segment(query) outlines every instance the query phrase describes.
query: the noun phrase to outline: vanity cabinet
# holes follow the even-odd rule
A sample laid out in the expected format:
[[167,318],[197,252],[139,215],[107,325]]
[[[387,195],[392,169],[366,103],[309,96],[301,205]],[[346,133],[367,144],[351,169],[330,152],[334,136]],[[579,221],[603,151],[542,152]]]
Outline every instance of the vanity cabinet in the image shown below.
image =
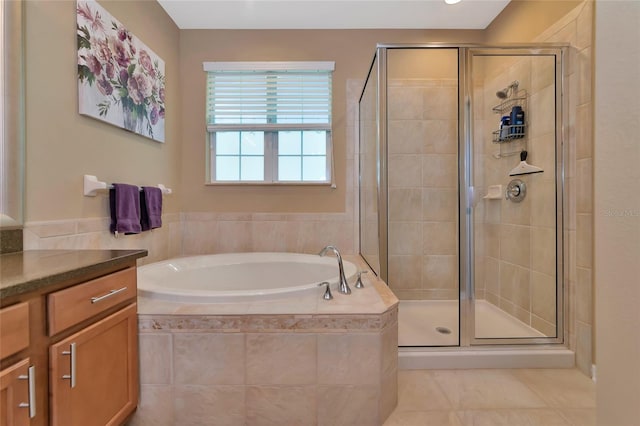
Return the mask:
[[35,368],[29,364],[31,359],[27,358],[1,371],[0,372],[0,426],[26,426],[30,425],[31,418],[35,416],[34,393],[35,387],[34,378]]
[[[50,425],[55,426],[94,426],[119,425],[136,408],[138,397],[138,360],[136,294],[136,267],[127,269],[52,293],[47,296],[48,332],[53,336],[70,334],[66,331],[81,326],[80,330],[51,345],[49,351],[50,373]],[[106,313],[124,304],[125,306],[105,317]]]
[[[1,255],[0,264],[0,338],[0,426],[118,426],[123,424],[136,409],[139,394],[136,259],[147,254],[144,250],[94,250],[90,251],[36,251]],[[47,267],[53,274],[46,275]]]
[[29,357],[22,355],[29,346],[29,303],[23,302],[0,309],[0,359],[5,359],[15,354],[19,359],[0,371],[0,426],[17,426],[30,425],[30,419],[35,416],[35,369]]
[[55,426],[85,426],[120,425],[133,411],[137,405],[138,393],[137,322],[136,305],[132,304],[51,346],[50,351],[50,388],[51,392],[50,425]]

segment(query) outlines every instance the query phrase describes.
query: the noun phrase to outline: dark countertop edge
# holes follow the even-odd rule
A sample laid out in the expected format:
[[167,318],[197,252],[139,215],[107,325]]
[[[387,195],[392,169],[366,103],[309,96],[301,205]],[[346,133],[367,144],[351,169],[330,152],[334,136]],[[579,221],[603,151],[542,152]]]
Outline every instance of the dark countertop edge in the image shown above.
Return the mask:
[[[109,259],[96,262],[51,274],[17,283],[5,288],[0,288],[0,300],[38,291],[44,288],[58,284],[66,281],[71,282],[76,281],[89,280],[118,269],[118,266],[125,266],[133,261],[148,255],[147,249],[131,250],[118,250],[109,249],[105,250],[60,250],[60,252],[69,252],[80,253],[84,251],[92,252],[102,251],[116,254]],[[57,250],[35,250],[33,252],[54,252]],[[29,251],[19,252],[22,253],[28,253]],[[19,253],[12,253],[11,254],[16,255]]]

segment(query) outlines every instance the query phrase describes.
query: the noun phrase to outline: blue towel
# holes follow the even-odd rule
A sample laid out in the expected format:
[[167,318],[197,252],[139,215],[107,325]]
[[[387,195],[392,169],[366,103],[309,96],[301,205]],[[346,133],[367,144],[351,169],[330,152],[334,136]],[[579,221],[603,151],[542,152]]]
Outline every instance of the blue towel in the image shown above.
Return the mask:
[[143,186],[140,195],[141,217],[141,227],[143,231],[158,228],[162,226],[162,191],[156,187]]
[[115,233],[136,234],[141,232],[140,215],[139,190],[137,186],[125,184],[113,183],[114,188],[110,189],[109,194],[110,201],[111,221],[110,230]]

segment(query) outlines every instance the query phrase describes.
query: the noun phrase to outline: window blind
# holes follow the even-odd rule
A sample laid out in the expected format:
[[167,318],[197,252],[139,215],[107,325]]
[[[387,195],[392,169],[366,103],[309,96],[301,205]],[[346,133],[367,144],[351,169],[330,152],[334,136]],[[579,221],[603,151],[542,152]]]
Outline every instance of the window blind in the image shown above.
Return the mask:
[[[243,127],[252,125],[267,128],[272,126],[283,128],[289,127],[323,129],[331,130],[331,117],[332,69],[296,69],[292,66],[288,69],[261,69],[257,66],[252,69],[232,69],[226,62],[224,67],[205,67],[207,74],[207,124],[211,131],[219,127]],[[261,67],[268,68],[268,64]]]

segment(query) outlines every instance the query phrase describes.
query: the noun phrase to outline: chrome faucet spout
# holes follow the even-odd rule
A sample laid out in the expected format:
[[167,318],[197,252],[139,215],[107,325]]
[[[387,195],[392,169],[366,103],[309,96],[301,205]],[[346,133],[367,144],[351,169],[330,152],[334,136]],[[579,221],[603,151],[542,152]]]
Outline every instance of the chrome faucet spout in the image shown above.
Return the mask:
[[344,272],[344,268],[343,264],[342,257],[338,249],[334,246],[329,245],[325,247],[319,252],[319,256],[324,256],[327,251],[332,251],[336,256],[338,261],[339,273],[339,292],[345,294],[351,294],[351,290],[349,286]]

